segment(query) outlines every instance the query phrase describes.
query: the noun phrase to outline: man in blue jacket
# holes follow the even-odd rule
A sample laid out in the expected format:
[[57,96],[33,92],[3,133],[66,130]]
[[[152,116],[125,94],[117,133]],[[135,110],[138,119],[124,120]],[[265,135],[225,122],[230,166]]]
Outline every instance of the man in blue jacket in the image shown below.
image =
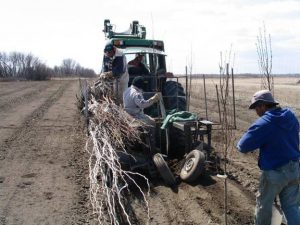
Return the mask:
[[110,43],[107,43],[104,49],[104,53],[102,69],[102,75],[100,75],[104,78],[108,78],[110,77],[115,79],[114,86],[114,92],[116,96],[119,103],[122,103],[123,95],[124,91],[127,89],[129,80],[129,75],[127,69],[127,65],[126,58],[121,49],[119,49],[114,46],[109,42]]
[[260,184],[257,196],[257,200],[255,214],[255,225],[270,225],[272,216],[272,207],[275,197],[279,195],[281,206],[289,225],[300,225],[300,189],[299,180],[300,176],[299,161],[300,156],[299,145],[299,121],[293,112],[289,109],[283,109],[278,106],[279,102],[275,101],[270,91],[266,90],[262,90],[255,93],[251,101],[250,109],[255,109],[257,114],[260,118],[254,122],[238,142],[237,147],[240,152],[245,153],[259,149],[259,156],[258,165],[261,170]]

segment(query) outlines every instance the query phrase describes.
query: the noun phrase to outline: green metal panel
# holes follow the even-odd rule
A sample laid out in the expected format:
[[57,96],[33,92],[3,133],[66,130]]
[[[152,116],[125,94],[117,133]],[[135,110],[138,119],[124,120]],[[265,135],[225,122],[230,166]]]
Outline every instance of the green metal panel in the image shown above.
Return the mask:
[[129,38],[127,37],[125,38],[121,36],[119,36],[112,39],[110,39],[110,42],[117,47],[121,48],[132,47],[147,47],[157,49],[161,51],[164,51],[164,45],[163,41],[157,40],[138,39],[134,38]]

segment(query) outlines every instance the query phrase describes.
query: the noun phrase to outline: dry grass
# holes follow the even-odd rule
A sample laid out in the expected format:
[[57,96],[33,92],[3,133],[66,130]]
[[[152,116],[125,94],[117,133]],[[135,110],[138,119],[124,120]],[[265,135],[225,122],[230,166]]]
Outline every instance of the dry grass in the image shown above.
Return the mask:
[[[260,90],[260,78],[235,78],[235,93],[237,113],[237,118],[241,117],[242,120],[250,122],[257,117],[247,107],[254,92]],[[274,77],[275,85],[275,97],[282,107],[289,107],[293,109],[300,119],[300,87],[297,83],[300,78],[294,77]],[[191,106],[203,117],[205,117],[205,108],[204,95],[203,78],[192,78],[191,95]],[[219,78],[206,78],[206,92],[208,105],[209,119],[214,121],[218,121],[218,113],[217,98],[215,86],[219,84]]]

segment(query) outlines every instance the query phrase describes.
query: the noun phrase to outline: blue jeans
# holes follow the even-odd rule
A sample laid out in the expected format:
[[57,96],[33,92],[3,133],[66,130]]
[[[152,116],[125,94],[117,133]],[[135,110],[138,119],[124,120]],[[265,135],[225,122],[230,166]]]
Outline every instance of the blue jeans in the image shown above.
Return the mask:
[[259,190],[257,196],[257,200],[255,214],[255,225],[271,225],[272,211],[272,206],[275,198],[278,194],[282,209],[289,225],[300,225],[300,185],[294,182],[300,178],[300,170],[298,161],[291,161],[283,166],[274,170],[262,171],[260,179],[260,183]]

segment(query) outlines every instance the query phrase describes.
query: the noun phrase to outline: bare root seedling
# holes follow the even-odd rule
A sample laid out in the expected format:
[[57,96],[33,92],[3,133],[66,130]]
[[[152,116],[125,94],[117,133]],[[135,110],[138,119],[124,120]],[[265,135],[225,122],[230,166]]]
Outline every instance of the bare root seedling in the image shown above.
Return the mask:
[[262,30],[260,27],[259,31],[259,35],[257,37],[256,48],[258,56],[258,63],[261,75],[261,88],[263,89],[267,89],[272,92],[273,92],[274,95],[274,77],[272,74],[272,60],[273,58],[271,40],[271,35],[269,34],[267,39],[265,23]]
[[[89,113],[92,115],[89,122],[89,136],[86,145],[86,151],[90,154],[89,161],[90,198],[94,213],[96,214],[99,224],[111,224],[115,225],[122,224],[133,224],[128,207],[127,193],[130,193],[130,185],[134,185],[137,190],[141,193],[146,213],[149,221],[149,207],[147,199],[150,190],[147,178],[141,174],[124,169],[119,160],[119,152],[135,159],[125,149],[137,141],[141,141],[140,136],[140,132],[136,126],[145,126],[140,122],[135,120],[123,110],[123,108],[115,103],[110,83],[104,80],[98,80],[93,90],[93,96],[88,103]],[[142,177],[146,181],[148,190],[146,194],[135,180],[135,176]]]
[[231,69],[231,77],[229,70],[231,55],[231,49],[227,57],[223,58],[221,52],[221,59],[219,67],[220,71],[219,87],[219,91],[216,85],[217,92],[220,97],[220,106],[219,106],[221,113],[220,117],[221,125],[221,142],[223,146],[221,148],[223,153],[224,161],[224,173],[222,177],[224,178],[224,206],[225,224],[227,225],[228,223],[227,219],[228,205],[227,182],[227,168],[228,156],[230,152],[233,148],[233,143],[235,139],[233,132],[233,129],[235,129],[235,125],[234,110],[233,108],[234,102],[230,102],[231,98],[230,93],[231,93],[230,86],[230,81],[234,82],[233,81],[233,69]]

